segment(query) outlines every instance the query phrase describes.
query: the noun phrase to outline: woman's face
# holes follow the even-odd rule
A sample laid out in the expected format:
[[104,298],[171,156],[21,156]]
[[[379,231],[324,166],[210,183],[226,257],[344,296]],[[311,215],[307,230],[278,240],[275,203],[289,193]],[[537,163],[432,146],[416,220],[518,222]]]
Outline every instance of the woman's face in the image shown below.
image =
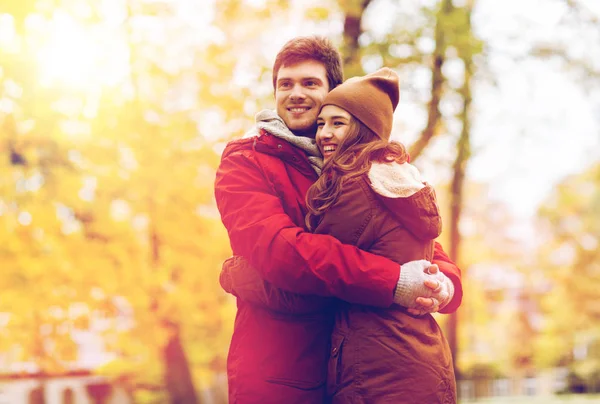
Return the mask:
[[321,111],[317,120],[317,129],[316,138],[317,144],[325,160],[327,160],[334,153],[338,146],[347,135],[352,117],[348,112],[334,105],[326,105]]

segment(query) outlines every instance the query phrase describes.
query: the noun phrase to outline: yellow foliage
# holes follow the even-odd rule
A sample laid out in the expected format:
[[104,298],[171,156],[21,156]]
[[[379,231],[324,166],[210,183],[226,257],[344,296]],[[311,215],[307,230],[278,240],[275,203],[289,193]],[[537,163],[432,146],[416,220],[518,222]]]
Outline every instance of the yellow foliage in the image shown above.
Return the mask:
[[[101,336],[107,358],[116,357],[100,370],[114,378],[135,379],[131,385],[148,382],[164,389],[162,351],[174,326],[179,329],[193,375],[206,379],[215,372],[223,372],[235,307],[221,290],[217,280],[222,261],[230,255],[229,241],[216,212],[213,194],[214,173],[219,160],[214,141],[200,131],[198,123],[210,116],[209,107],[221,110],[221,140],[245,130],[241,125],[235,134],[224,127],[230,118],[240,119],[245,99],[239,94],[213,94],[216,85],[227,89],[237,61],[234,48],[182,41],[181,59],[172,59],[168,42],[159,44],[138,28],[132,15],[131,38],[125,31],[113,42],[114,28],[104,39],[115,46],[109,56],[117,61],[120,44],[125,43],[131,52],[129,61],[123,58],[122,75],[117,74],[118,84],[104,83],[104,77],[90,77],[76,89],[65,73],[73,71],[88,54],[63,61],[63,71],[54,72],[53,82],[41,83],[50,66],[38,66],[43,75],[21,67],[21,60],[13,56],[12,47],[0,48],[0,151],[0,288],[0,345],[2,352],[14,352],[14,361],[34,361],[42,371],[58,372],[76,362],[79,351],[74,337],[78,330]],[[39,17],[48,23],[36,27],[37,31],[14,31],[29,66],[37,64],[36,52],[43,50],[57,33],[52,15]],[[81,37],[64,37],[57,47],[90,39],[91,20],[78,19],[67,13],[64,29],[80,29]],[[19,21],[34,9],[33,3],[25,1],[6,9]],[[181,24],[166,33],[173,40],[183,33],[189,40],[196,32]],[[89,44],[100,61],[102,49],[93,40]],[[218,62],[215,70],[197,68]],[[197,65],[189,65],[187,57],[195,59]],[[199,90],[186,91],[190,84]],[[152,23],[160,28],[160,19]]]

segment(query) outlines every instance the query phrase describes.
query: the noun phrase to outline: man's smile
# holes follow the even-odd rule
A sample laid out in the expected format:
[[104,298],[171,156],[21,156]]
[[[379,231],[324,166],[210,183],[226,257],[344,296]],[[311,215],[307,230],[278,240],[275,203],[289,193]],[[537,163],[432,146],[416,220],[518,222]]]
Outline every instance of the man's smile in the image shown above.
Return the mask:
[[298,114],[306,112],[310,110],[312,108],[308,107],[289,107],[288,110],[289,111],[293,113],[298,113]]

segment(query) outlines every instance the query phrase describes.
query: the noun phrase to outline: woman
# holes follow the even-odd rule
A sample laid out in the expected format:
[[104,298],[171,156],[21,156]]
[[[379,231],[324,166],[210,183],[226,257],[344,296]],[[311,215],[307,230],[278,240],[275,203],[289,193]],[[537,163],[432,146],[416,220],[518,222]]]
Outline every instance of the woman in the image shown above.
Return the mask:
[[[441,232],[441,220],[433,188],[421,181],[418,170],[406,162],[408,158],[403,145],[389,141],[394,110],[399,100],[398,77],[392,70],[385,68],[372,74],[347,81],[330,92],[325,99],[318,120],[317,142],[325,160],[323,174],[307,193],[307,226],[316,233],[328,233],[343,242],[391,259],[401,264],[420,259],[432,260],[435,239]],[[399,304],[387,309],[370,307],[342,302],[337,312],[328,371],[328,393],[334,403],[456,403],[456,388],[450,349],[441,329],[430,314],[414,315]],[[452,288],[449,295],[437,303],[441,309],[452,297]]]

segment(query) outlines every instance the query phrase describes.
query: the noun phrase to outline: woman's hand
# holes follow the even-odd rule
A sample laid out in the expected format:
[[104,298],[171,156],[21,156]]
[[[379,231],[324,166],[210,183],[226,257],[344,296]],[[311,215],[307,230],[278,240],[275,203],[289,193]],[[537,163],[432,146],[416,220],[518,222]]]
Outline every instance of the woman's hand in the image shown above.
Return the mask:
[[433,276],[433,278],[429,278],[424,281],[424,285],[431,290],[432,295],[428,297],[424,296],[415,298],[416,307],[408,308],[408,312],[414,315],[422,315],[428,313],[433,313],[440,310],[452,300],[454,293],[454,286],[450,279],[441,272],[440,273],[438,265],[433,264],[424,271]]

